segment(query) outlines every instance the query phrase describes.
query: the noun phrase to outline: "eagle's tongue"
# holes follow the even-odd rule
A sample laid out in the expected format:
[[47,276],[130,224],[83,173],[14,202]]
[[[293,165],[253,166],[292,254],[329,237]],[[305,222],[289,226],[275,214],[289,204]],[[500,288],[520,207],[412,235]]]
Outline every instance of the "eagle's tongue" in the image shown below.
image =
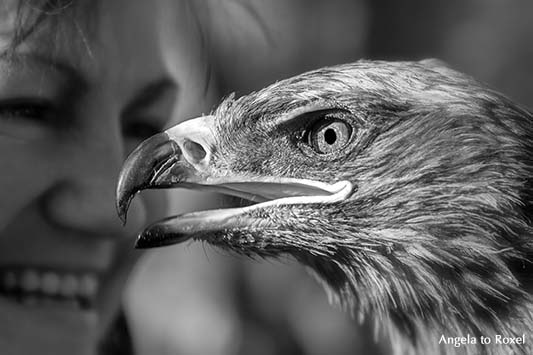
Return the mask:
[[318,187],[310,184],[304,184],[303,181],[308,182],[305,180],[301,180],[302,182],[298,183],[294,181],[279,179],[279,181],[247,181],[237,182],[239,181],[222,183],[221,186],[225,187],[231,190],[241,192],[260,197],[265,201],[288,197],[301,196],[326,196],[332,194],[337,191],[332,192],[325,190],[322,186]]

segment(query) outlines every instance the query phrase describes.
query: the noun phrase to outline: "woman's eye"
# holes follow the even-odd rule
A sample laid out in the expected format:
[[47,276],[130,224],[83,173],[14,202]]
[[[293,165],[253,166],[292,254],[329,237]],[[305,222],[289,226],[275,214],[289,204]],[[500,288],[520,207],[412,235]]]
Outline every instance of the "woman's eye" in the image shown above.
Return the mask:
[[15,121],[18,120],[27,120],[34,121],[38,123],[49,123],[54,119],[56,110],[54,105],[46,101],[38,100],[14,99],[16,100],[0,101],[0,119],[11,120]]
[[352,133],[352,127],[344,121],[336,118],[330,118],[326,117],[318,121],[309,132],[307,142],[316,153],[323,154],[331,153],[339,150],[345,147],[350,140]]

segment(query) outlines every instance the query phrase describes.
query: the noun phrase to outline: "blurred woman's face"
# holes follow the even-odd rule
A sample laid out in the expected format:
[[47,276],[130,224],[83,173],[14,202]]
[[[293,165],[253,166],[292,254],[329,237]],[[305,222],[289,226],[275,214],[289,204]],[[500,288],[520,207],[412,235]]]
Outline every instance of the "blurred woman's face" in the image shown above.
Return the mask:
[[[118,309],[122,288],[136,256],[131,243],[136,231],[164,207],[162,203],[148,198],[136,199],[129,213],[128,226],[122,227],[114,209],[114,190],[121,163],[130,150],[143,139],[165,126],[169,118],[183,107],[194,104],[204,85],[193,80],[203,80],[202,67],[198,60],[195,33],[190,14],[175,1],[124,1],[103,1],[85,17],[81,11],[77,16],[57,15],[60,24],[53,30],[44,24],[17,48],[16,60],[0,59],[0,350],[4,354],[90,354]],[[2,28],[1,48],[9,41]]]

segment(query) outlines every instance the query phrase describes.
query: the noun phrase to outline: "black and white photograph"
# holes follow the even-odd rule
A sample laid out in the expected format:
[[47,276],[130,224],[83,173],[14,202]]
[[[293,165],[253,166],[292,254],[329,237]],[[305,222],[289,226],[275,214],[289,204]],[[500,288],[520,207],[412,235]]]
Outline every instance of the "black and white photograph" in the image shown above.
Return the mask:
[[429,1],[349,0],[0,0],[0,355],[533,355],[533,5],[533,1],[471,0]]

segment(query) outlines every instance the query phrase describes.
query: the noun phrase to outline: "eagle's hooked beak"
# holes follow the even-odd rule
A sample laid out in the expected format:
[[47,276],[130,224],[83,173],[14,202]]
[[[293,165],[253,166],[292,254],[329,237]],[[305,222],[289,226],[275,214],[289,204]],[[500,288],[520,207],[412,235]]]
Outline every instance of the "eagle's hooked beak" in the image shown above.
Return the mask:
[[172,217],[153,223],[141,232],[136,244],[137,249],[168,245],[182,242],[194,236],[220,230],[241,229],[270,223],[265,220],[259,221],[248,213],[253,210],[276,206],[334,203],[346,199],[352,191],[352,185],[349,181],[326,182],[299,178],[278,176],[259,176],[248,173],[243,175],[229,171],[218,171],[213,163],[216,143],[214,116],[205,116],[183,122],[146,140],[132,152],[125,162],[119,178],[116,194],[116,205],[118,213],[124,224],[129,205],[137,192],[147,189],[166,188],[183,188],[215,192],[238,197],[256,203],[249,206],[192,212]]
[[155,135],[142,142],[129,156],[125,162],[119,177],[116,193],[116,207],[120,218],[125,225],[129,206],[136,193],[146,189],[168,188],[178,184],[185,185],[195,181],[199,172],[206,168],[211,154],[210,150],[214,141],[211,127],[213,122],[213,116],[206,116],[186,121],[163,132]]

